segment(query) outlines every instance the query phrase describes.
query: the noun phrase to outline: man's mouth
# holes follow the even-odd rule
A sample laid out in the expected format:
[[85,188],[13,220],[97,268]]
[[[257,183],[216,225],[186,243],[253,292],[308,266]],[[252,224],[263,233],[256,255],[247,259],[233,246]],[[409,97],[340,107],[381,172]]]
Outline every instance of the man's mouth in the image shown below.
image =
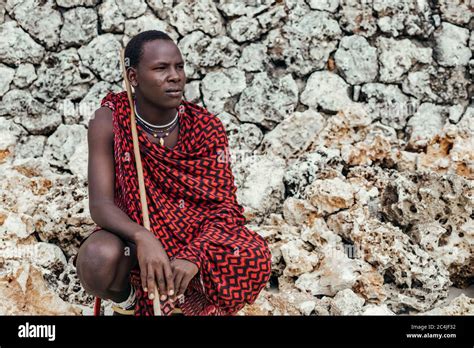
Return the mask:
[[178,97],[181,97],[182,93],[182,90],[180,89],[168,89],[164,92],[169,96],[174,98]]

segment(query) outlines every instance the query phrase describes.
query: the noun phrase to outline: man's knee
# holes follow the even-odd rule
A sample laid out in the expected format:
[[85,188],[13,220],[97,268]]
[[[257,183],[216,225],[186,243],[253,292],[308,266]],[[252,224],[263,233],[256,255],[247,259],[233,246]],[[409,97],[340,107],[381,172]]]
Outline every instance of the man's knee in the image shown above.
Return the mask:
[[114,238],[107,238],[107,236],[91,236],[81,247],[78,253],[77,260],[77,272],[82,284],[87,289],[99,287],[99,290],[105,290],[115,277],[117,267],[124,253],[124,244],[118,237]]

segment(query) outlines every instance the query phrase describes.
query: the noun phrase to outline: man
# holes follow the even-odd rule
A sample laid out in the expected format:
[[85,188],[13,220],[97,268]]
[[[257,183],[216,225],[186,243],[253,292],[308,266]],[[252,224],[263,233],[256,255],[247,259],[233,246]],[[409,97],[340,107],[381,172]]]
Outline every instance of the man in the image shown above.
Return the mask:
[[247,303],[253,303],[269,279],[271,269],[271,257],[268,246],[262,237],[244,226],[243,208],[237,202],[235,184],[227,154],[228,140],[222,123],[217,117],[198,105],[183,100],[183,92],[186,81],[184,63],[179,49],[168,35],[160,31],[145,31],[132,38],[124,51],[128,79],[134,90],[137,128],[150,216],[150,231],[143,227],[130,123],[130,107],[126,92],[108,94],[90,122],[88,131],[89,153],[89,200],[91,217],[98,226],[80,247],[76,261],[79,278],[86,291],[95,296],[115,302],[115,311],[122,314],[153,315],[153,297],[155,286],[159,289],[162,313],[169,316],[176,306],[186,315],[233,315]]

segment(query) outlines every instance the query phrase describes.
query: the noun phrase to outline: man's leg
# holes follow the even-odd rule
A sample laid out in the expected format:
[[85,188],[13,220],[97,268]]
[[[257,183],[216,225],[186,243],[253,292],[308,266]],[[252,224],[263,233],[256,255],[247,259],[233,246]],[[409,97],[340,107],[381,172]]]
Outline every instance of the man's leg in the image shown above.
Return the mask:
[[115,302],[121,302],[127,299],[130,293],[129,272],[137,263],[136,248],[133,243],[125,243],[121,238],[110,232],[102,229],[92,234],[81,246],[77,255],[76,266],[79,279],[86,292],[92,295]]

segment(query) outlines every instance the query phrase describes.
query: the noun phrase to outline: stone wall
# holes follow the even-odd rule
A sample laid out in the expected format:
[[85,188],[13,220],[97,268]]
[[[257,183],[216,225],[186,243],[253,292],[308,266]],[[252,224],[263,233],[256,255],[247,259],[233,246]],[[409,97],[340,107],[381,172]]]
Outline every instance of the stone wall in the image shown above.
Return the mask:
[[186,63],[186,99],[202,104],[222,119],[228,132],[239,198],[251,228],[269,240],[273,256],[272,280],[254,304],[245,308],[241,314],[331,314],[474,313],[473,299],[461,295],[450,308],[447,299],[449,286],[466,288],[473,282],[474,208],[474,109],[471,103],[474,36],[472,10],[469,0],[252,0],[245,1],[93,0],[6,0],[0,4],[0,160],[2,205],[0,209],[0,314],[25,313],[72,313],[91,308],[92,298],[81,289],[71,260],[81,240],[88,235],[93,224],[88,211],[87,188],[87,129],[90,116],[108,90],[123,91],[118,51],[139,31],[151,29],[165,30],[178,43]]

